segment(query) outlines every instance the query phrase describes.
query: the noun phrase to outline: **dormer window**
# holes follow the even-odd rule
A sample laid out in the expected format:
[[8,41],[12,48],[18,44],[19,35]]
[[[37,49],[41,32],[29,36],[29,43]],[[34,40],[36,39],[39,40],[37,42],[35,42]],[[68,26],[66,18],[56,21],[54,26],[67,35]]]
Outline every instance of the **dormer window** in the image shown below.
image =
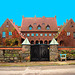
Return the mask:
[[35,25],[36,25],[36,23],[32,24]]
[[29,29],[30,30],[32,30],[32,26],[30,24]]
[[42,23],[42,25],[45,25],[45,23]]
[[41,28],[40,24],[39,26],[38,24],[38,30],[42,29]]
[[49,30],[50,28],[49,24],[48,26],[47,24],[46,29]]

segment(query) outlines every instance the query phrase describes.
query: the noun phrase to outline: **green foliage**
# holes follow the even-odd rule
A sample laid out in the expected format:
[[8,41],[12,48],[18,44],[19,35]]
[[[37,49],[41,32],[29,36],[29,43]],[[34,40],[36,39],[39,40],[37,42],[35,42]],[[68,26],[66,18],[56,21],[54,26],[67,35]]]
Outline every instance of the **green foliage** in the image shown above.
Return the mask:
[[62,49],[61,54],[67,54],[67,59],[75,59],[75,50],[63,50]]

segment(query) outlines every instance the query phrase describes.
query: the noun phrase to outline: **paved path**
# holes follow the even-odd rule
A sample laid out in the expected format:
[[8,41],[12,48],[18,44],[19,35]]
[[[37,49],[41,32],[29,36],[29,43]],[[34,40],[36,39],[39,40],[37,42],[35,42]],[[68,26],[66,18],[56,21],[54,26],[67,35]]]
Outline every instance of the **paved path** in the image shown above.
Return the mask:
[[44,66],[30,67],[0,67],[0,75],[75,75],[75,65],[66,65],[64,66]]

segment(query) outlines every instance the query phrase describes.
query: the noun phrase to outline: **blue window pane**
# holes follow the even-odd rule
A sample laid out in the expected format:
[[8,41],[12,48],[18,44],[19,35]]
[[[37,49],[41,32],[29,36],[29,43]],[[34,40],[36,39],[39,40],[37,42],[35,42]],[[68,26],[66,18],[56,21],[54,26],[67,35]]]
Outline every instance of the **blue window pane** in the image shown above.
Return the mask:
[[34,34],[31,34],[31,36],[34,36]]
[[41,27],[38,27],[38,29],[41,29]]
[[9,35],[12,35],[12,32],[9,32]]
[[48,35],[51,36],[51,34]]
[[38,34],[35,35],[38,36]]
[[29,27],[29,30],[32,30],[32,27]]
[[4,32],[2,32],[2,37],[5,38],[6,37],[6,33]]
[[30,36],[30,34],[27,34],[27,36]]
[[40,36],[43,36],[43,34],[40,34]]
[[47,31],[48,30],[51,28],[47,27]]
[[44,35],[47,36],[47,34]]

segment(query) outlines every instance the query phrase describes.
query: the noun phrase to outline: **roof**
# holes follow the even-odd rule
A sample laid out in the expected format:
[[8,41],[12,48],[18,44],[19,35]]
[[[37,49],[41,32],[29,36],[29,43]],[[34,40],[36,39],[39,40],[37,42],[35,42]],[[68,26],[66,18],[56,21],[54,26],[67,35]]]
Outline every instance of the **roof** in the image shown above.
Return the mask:
[[16,23],[14,23],[10,20],[7,18],[9,21],[10,23],[11,21],[11,23],[17,31],[18,33],[21,37],[21,38],[25,39],[25,37],[23,37],[20,33],[20,31],[17,25],[14,24]]
[[30,43],[27,37],[23,42],[22,45],[30,45]]
[[[45,16],[41,17],[38,17],[34,16],[36,17],[32,17],[28,18],[27,16],[27,18],[23,16],[22,20],[21,31],[58,31],[57,24],[56,17],[43,17]],[[50,30],[46,30],[46,26],[49,25],[50,26]],[[38,30],[37,28],[39,24],[41,26],[41,30]],[[29,27],[30,25],[34,28],[31,30],[29,30]],[[42,25],[43,22],[45,25]],[[36,23],[36,25],[33,24]]]
[[62,25],[61,27],[58,31],[58,32],[55,37],[56,39],[59,35],[65,28],[71,20],[74,21],[71,19],[65,23],[64,23],[63,27]]
[[58,42],[54,39],[56,38],[53,38],[50,44],[51,45],[58,45]]

